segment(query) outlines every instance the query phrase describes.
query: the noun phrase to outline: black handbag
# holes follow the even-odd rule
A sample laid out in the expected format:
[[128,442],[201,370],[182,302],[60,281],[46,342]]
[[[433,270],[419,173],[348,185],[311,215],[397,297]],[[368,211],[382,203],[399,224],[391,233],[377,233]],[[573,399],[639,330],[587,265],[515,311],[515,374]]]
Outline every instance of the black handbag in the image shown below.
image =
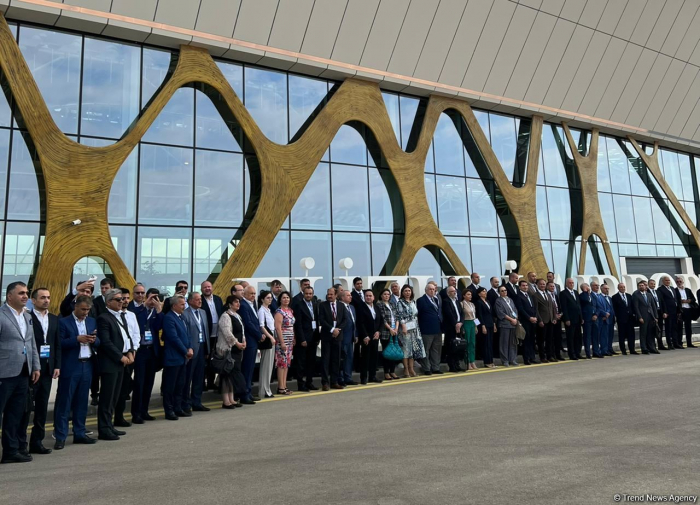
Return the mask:
[[[273,344],[271,340],[270,339],[266,337],[263,341],[258,343],[258,349],[261,350],[267,350],[272,349]],[[265,329],[272,335],[274,336],[274,330],[269,329],[265,324]]]
[[454,355],[458,356],[462,356],[466,354],[467,349],[467,345],[468,345],[466,340],[458,337],[454,339],[453,346],[453,351]]
[[217,351],[214,352],[211,357],[211,364],[214,369],[217,373],[227,375],[231,373],[234,367],[234,360],[230,350],[228,350],[223,356]]

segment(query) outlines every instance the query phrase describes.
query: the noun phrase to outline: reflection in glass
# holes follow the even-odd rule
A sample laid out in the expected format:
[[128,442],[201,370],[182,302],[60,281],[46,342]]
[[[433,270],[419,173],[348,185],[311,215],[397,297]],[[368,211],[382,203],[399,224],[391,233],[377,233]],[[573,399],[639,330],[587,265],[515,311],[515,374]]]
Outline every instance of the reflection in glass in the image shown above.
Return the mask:
[[370,250],[370,239],[369,234],[353,233],[333,233],[333,268],[334,276],[345,276],[345,271],[340,269],[338,264],[340,259],[350,257],[353,262],[353,267],[348,273],[353,276],[355,275],[362,276],[371,271]]
[[244,93],[242,66],[228,62],[217,61],[216,64],[240,100],[243,101]]
[[[382,175],[388,178],[392,175],[386,170],[373,168],[369,168],[370,202],[371,228],[372,232],[394,232],[394,221],[391,202]],[[403,232],[403,226],[400,226],[396,231]],[[399,208],[396,212],[401,212]]]
[[[679,162],[681,185],[683,192],[683,198],[688,201],[693,201],[694,199],[692,170],[690,164],[690,156],[681,153],[677,153]],[[680,194],[676,196],[680,198]]]
[[546,239],[550,238],[548,210],[547,204],[546,193],[545,187],[537,186],[536,191],[536,197],[537,217],[539,234],[541,239]]
[[638,244],[638,253],[640,256],[653,257],[657,256],[657,252],[655,244]]
[[443,234],[469,235],[465,183],[465,179],[456,177],[436,176],[437,190],[440,197],[438,201],[438,213],[440,228]]
[[[359,231],[369,231],[369,214],[368,189],[367,168],[341,165],[332,165],[331,179],[332,183],[332,200],[333,230]],[[333,157],[333,150],[330,155]]]
[[[45,197],[45,190],[42,177],[39,171],[39,161],[37,153],[30,153],[25,142],[25,136],[29,141],[29,134],[16,131],[13,135],[10,169],[10,179],[8,195],[8,204],[7,219],[28,220],[39,220],[41,216],[41,210]],[[41,184],[37,181],[41,177]]]
[[243,218],[243,155],[236,153],[228,153],[197,150],[195,161],[195,225],[214,226],[224,226],[236,228],[241,225]]
[[399,109],[399,97],[397,94],[382,92],[382,95],[386,109],[392,125],[398,143],[400,143],[401,127]]
[[[618,144],[614,139],[601,136],[601,140],[604,138],[607,149],[609,163],[612,191],[616,193],[631,194],[630,182],[627,158]],[[602,148],[604,144],[601,142],[599,147]]]
[[[328,163],[320,163],[315,170],[304,188],[291,213],[291,219],[292,227],[296,229],[329,230],[331,226],[330,181],[330,175]],[[338,197],[344,198],[342,194]]]
[[661,159],[663,167],[664,178],[677,198],[680,200],[684,199],[682,183],[680,171],[680,167],[677,153],[675,152],[662,149],[661,152]]
[[442,113],[439,118],[434,135],[433,140],[435,155],[435,164],[437,173],[461,176],[465,176],[463,154],[464,150],[461,138],[454,123],[447,114]]
[[284,144],[288,143],[287,118],[287,73],[277,72],[255,68],[246,67],[245,74],[245,103],[246,107],[262,131],[270,140],[279,144]]
[[215,280],[225,264],[233,253],[238,242],[233,242],[233,237],[237,234],[237,229],[223,228],[195,228],[194,233],[194,245],[193,290],[199,290],[199,285],[206,280]]
[[[431,252],[424,248],[421,248],[416,254],[408,270],[408,274],[411,276],[429,276],[440,285],[445,284],[442,278],[442,271],[440,266]],[[415,293],[416,297],[421,296],[421,294]]]
[[436,189],[435,176],[431,174],[425,174],[424,176],[425,188],[428,204],[433,218],[436,223],[438,222],[437,209],[437,202]]
[[171,62],[171,53],[166,51],[143,48],[143,73],[141,89],[142,91],[142,104],[145,107],[158,89],[163,83],[168,73]]
[[[672,244],[673,240],[672,236],[673,234],[670,223],[664,212],[655,201],[651,200],[653,223],[653,241],[657,242],[657,243]],[[648,231],[649,229],[649,223],[644,223]]]
[[575,261],[574,252],[575,247],[570,247],[569,242],[553,241],[551,243],[553,263],[552,270],[561,276],[562,281],[571,275],[574,270],[577,270],[578,266]]
[[[635,221],[631,197],[623,195],[613,195],[614,204],[615,218],[618,240],[622,242],[635,242],[636,240]],[[619,254],[623,255],[622,250]]]
[[639,242],[649,243],[654,242],[654,230],[648,225],[652,223],[651,198],[633,197],[633,207],[636,224],[637,238]]
[[191,285],[190,259],[191,235],[192,231],[190,228],[158,227],[148,227],[140,226],[138,230],[138,246],[136,263],[137,267],[136,278],[146,286],[158,288],[163,293],[174,294],[174,287],[178,280],[185,280]]
[[73,134],[77,133],[80,89],[81,57],[82,36],[54,31],[34,28],[24,25],[21,29],[19,45],[25,60],[29,67],[45,102],[56,124],[64,133]]
[[[332,267],[331,234],[327,232],[292,232],[291,237],[291,258],[292,276],[302,277],[306,276],[306,271],[301,268],[300,263],[301,258],[312,257],[315,261],[315,267],[309,273],[310,276],[321,276],[325,279],[316,286],[320,289],[324,289],[332,285]],[[320,299],[325,299],[325,292],[317,293]]]
[[555,138],[553,131],[554,126],[549,124],[543,125],[542,140],[542,150],[544,169],[546,184],[550,186],[568,187],[568,183],[564,166]]
[[493,150],[502,166],[508,180],[513,180],[517,140],[516,139],[516,132],[514,118],[491,113],[489,115],[490,122],[491,142]]
[[285,277],[290,275],[290,256],[289,231],[279,231],[276,236],[270,247],[266,252],[264,257],[254,273],[254,277]]
[[636,244],[620,243],[618,244],[619,252],[619,256],[622,257],[638,256],[639,254],[638,249]]
[[477,120],[480,125],[485,136],[488,141],[491,142],[491,134],[489,122],[489,113],[484,111],[472,110]]
[[[225,121],[210,98],[202,92],[196,91],[196,137],[195,141],[197,147],[208,148],[229,151],[241,151],[240,143],[236,138],[233,133],[236,123],[232,118],[230,121]],[[217,94],[216,100],[223,104],[223,98]]]
[[[472,272],[471,250],[470,245],[469,238],[463,237],[446,236],[446,239],[468,271]],[[443,272],[446,268],[446,264],[443,269]]]
[[93,275],[98,278],[101,279],[106,276],[112,276],[112,270],[105,260],[99,257],[90,256],[79,259],[73,266],[72,275],[71,286],[75,285],[82,280],[86,280],[88,277]]
[[289,75],[289,117],[290,139],[296,135],[304,124],[314,111],[326,98],[328,91],[328,85],[326,81],[293,75]]
[[611,186],[610,175],[607,152],[606,145],[604,137],[599,137],[599,145],[597,163],[597,173],[598,191],[611,192],[612,190]]
[[[631,155],[628,159],[628,163],[630,174],[631,195],[642,196],[651,196],[646,184],[648,181],[647,170],[641,159],[636,154],[636,152],[629,141],[624,143],[627,150]],[[676,169],[677,167],[677,156],[676,158]]]
[[135,236],[135,227],[131,226],[120,226],[110,225],[109,229],[112,242],[118,254],[130,272],[134,272]]
[[[120,168],[115,177],[110,191],[108,209],[108,221],[111,223],[135,224],[136,202],[136,196],[138,148],[134,148]],[[113,143],[107,140],[83,137],[79,140],[81,144],[93,147],[103,147]]]
[[193,132],[194,90],[189,88],[180,88],[174,94],[170,100],[160,113],[143,137],[143,141],[175,145],[189,146],[193,146]]
[[[386,275],[390,274],[399,257],[399,251],[397,250],[392,251],[392,243],[393,237],[389,234],[380,234],[374,233],[371,235],[372,263],[372,275],[382,275],[382,270],[388,262],[388,267],[384,273]],[[399,238],[403,238],[401,235]]]
[[146,224],[192,225],[192,150],[188,149],[141,144],[141,155],[139,193],[139,223]]
[[[39,264],[41,252],[44,242],[44,236],[40,234],[40,223],[27,223],[7,222],[5,230],[2,287],[3,298],[6,286],[10,283],[17,281],[28,283],[31,276],[36,273],[36,268]],[[37,247],[39,251],[39,257],[37,257]]]
[[399,99],[400,107],[400,114],[401,146],[403,150],[407,150],[407,146],[412,129],[413,128],[420,101],[418,99],[401,95]]
[[355,128],[348,125],[342,125],[331,142],[330,151],[331,161],[334,163],[345,163],[359,165],[367,165],[367,152],[366,145],[362,137]]
[[141,47],[85,37],[81,119],[81,134],[98,136],[116,139],[122,136],[139,112],[139,88]]
[[483,238],[471,237],[473,271],[477,272],[483,277],[488,278],[492,276],[497,276],[502,273],[500,261],[500,255],[498,239],[492,238]]
[[547,187],[547,199],[549,211],[549,217],[551,238],[565,240],[570,238],[571,232],[571,210],[569,192],[567,189]]
[[606,233],[609,241],[617,241],[617,233],[615,225],[615,210],[613,206],[613,199],[611,194],[605,193],[599,193],[598,196],[602,220],[604,224]]
[[[480,179],[467,179],[467,199],[469,210],[469,223],[472,236],[489,236],[493,237],[497,236],[498,232],[496,211],[489,193]],[[493,183],[488,180],[487,184],[491,187]]]
[[9,92],[9,86],[5,77],[3,73],[0,76],[0,126],[5,127],[9,127],[11,124],[11,111],[5,91]]
[[10,142],[10,134],[9,130],[0,130],[0,218],[4,218],[5,208],[5,201],[7,178],[8,162]]

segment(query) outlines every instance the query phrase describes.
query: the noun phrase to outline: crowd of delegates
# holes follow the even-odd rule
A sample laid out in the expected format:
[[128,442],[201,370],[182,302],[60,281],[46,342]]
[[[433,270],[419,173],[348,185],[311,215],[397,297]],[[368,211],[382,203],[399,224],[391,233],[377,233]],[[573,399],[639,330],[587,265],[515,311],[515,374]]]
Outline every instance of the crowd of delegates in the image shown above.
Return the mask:
[[[248,283],[235,284],[225,301],[213,294],[211,282],[202,283],[200,292],[190,291],[187,281],[178,281],[173,296],[166,298],[157,290],[138,283],[131,289],[117,288],[109,278],[100,281],[100,295],[93,297],[95,279],[81,282],[60,303],[60,317],[49,312],[51,293],[40,286],[31,292],[22,281],[7,285],[6,302],[0,309],[0,402],[3,463],[32,461],[32,454],[47,454],[53,451],[43,445],[52,380],[59,382],[54,409],[53,450],[63,450],[72,420],[73,444],[94,444],[98,440],[115,441],[127,434],[122,428],[155,420],[148,410],[157,372],[162,371],[161,389],[165,419],[174,421],[211,410],[202,403],[203,390],[219,391],[225,410],[254,404],[262,398],[253,393],[253,379],[259,350],[259,396],[274,398],[271,382],[276,369],[277,395],[291,395],[288,373],[293,367],[298,391],[318,390],[313,381],[318,367],[317,352],[320,344],[321,388],[325,391],[357,385],[352,372],[358,370],[361,385],[417,376],[416,363],[424,375],[442,374],[441,363],[446,362],[450,373],[475,370],[478,351],[486,368],[495,368],[495,354],[503,367],[518,366],[518,352],[525,365],[558,361],[600,358],[617,354],[612,343],[616,324],[621,354],[637,355],[634,327],[639,327],[640,354],[659,354],[659,350],[683,349],[682,335],[693,348],[691,322],[699,316],[697,299],[680,278],[662,277],[660,288],[652,281],[640,281],[631,296],[622,282],[612,297],[606,284],[584,283],[574,289],[574,279],[567,278],[563,289],[550,271],[543,279],[530,271],[524,278],[512,272],[506,282],[495,276],[483,287],[478,273],[472,273],[469,285],[460,293],[455,276],[448,278],[447,286],[439,292],[436,282],[429,282],[419,297],[410,285],[392,284],[377,295],[357,276],[349,290],[338,284],[328,289],[322,302],[307,279],[301,280],[299,293],[293,297],[278,280],[259,293]],[[97,440],[85,428],[89,402],[97,407]],[[130,398],[131,422],[123,415]],[[33,410],[33,427],[27,441],[28,423]],[[401,377],[396,374],[398,362],[403,364]],[[381,365],[383,379],[376,374]]]

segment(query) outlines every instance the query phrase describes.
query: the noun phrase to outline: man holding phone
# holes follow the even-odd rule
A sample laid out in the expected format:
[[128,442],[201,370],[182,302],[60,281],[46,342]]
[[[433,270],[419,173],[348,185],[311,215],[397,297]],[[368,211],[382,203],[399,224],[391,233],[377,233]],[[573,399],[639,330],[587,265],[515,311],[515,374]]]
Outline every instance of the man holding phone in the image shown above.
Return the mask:
[[135,359],[134,370],[133,390],[131,402],[132,424],[142,424],[146,421],[151,421],[156,419],[148,413],[148,409],[156,374],[159,368],[159,358],[162,353],[159,337],[163,323],[163,303],[160,299],[159,289],[153,288],[147,289],[141,284],[137,284],[134,288],[134,300],[128,309],[136,315],[140,333],[140,347]]
[[[186,299],[187,299],[188,290],[189,286],[188,282],[184,280],[180,280],[176,282],[175,291],[175,295],[179,295]],[[163,313],[166,314],[170,311],[171,307],[171,303],[170,298],[164,300]],[[187,302],[185,302],[185,308],[188,308],[189,306]]]

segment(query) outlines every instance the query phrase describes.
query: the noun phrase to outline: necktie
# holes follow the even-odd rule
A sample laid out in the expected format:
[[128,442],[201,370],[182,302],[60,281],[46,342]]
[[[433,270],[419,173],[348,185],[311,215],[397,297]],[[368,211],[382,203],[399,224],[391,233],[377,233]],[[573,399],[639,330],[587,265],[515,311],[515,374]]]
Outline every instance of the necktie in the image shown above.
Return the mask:
[[622,293],[621,295],[623,300],[625,304],[625,305],[629,305],[628,304],[626,297],[626,294]]
[[128,329],[128,325],[126,320],[126,316],[124,312],[120,312],[121,324],[126,334],[129,341],[129,351],[133,351],[134,348],[133,341],[129,333]]
[[331,306],[333,317],[334,322],[336,319],[336,312],[335,303],[331,303]]

